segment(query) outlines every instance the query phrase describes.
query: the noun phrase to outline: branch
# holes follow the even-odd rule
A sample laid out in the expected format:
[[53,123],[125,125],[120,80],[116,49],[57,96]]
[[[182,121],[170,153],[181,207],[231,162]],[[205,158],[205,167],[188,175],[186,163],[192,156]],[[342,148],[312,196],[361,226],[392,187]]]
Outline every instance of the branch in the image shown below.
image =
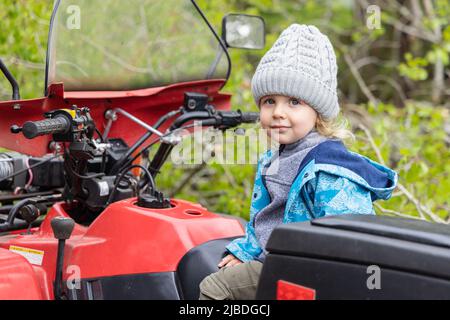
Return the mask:
[[350,69],[359,86],[364,94],[370,102],[376,106],[379,102],[373,95],[372,93],[367,86],[362,77],[358,69],[349,54],[345,52],[343,52],[344,58]]
[[41,18],[42,17],[37,16],[33,10],[32,11],[31,6],[28,7],[28,12],[31,18],[37,22],[42,25],[49,26],[50,24],[49,20]]
[[[389,9],[393,10],[394,14],[398,13],[409,20],[407,21],[413,23],[413,26],[402,23],[399,18],[387,16],[389,19],[383,21],[404,33],[408,34],[421,39],[427,41],[434,43],[438,43],[439,39],[435,39],[437,38],[431,33],[426,31],[423,27],[422,21],[417,19],[406,6],[398,5],[397,1],[387,1],[388,6],[393,5],[393,7],[389,7]],[[358,0],[362,8],[367,8],[370,4],[367,0]]]
[[373,80],[374,81],[383,81],[387,83],[395,89],[398,93],[403,103],[407,100],[406,94],[403,91],[403,90],[399,84],[399,83],[394,80],[394,79],[384,75],[380,74],[376,76],[375,76]]
[[8,63],[11,64],[23,66],[27,68],[40,70],[44,70],[45,68],[45,64],[32,62],[15,57],[9,57],[11,58],[7,58]]
[[[432,98],[433,102],[438,103],[440,102],[445,89],[444,80],[444,74],[445,76],[444,68],[444,64],[442,59],[440,55],[436,57],[436,61],[434,65],[434,72],[432,94]],[[425,10],[430,20],[435,21],[436,19],[435,11],[433,5],[433,3],[429,0],[424,0],[424,4]],[[436,23],[433,31],[435,37],[439,42],[442,41],[442,32],[440,23]]]
[[222,167],[229,183],[234,187],[236,187],[238,185],[234,177],[229,171],[226,165],[222,165]]
[[[385,20],[385,23],[392,26],[402,32],[410,35],[414,37],[419,38],[426,41],[431,42],[435,44],[438,43],[438,39],[436,39],[435,35],[431,33],[421,29],[401,23],[398,19],[392,18],[393,19],[389,19]],[[393,20],[395,21],[390,21]]]
[[[191,171],[170,193],[170,197],[174,196],[183,190],[185,186],[189,184],[193,177],[203,170],[203,169],[207,167],[208,163],[208,161],[212,158],[210,157],[207,159],[203,159],[201,164],[198,165],[194,168]],[[201,150],[204,150],[206,146],[206,142],[204,142],[203,141]],[[205,201],[207,200],[203,198]]]
[[184,189],[185,186],[189,184],[189,183],[193,177],[204,169],[206,165],[206,161],[201,164],[196,166],[174,189],[170,192],[169,196],[172,197],[173,197]]
[[411,218],[419,220],[426,221],[426,219],[424,218],[414,216],[401,213],[393,210],[387,209],[375,202],[374,205],[375,206],[381,211],[384,213],[390,214],[404,218]]
[[406,189],[403,185],[399,183],[398,185],[398,189],[405,194],[405,195],[416,207],[418,211],[422,218],[424,213],[428,215],[433,221],[439,223],[447,224],[450,222],[444,220],[434,213],[429,209],[425,206],[421,204],[417,198]]
[[365,57],[364,57],[360,59],[353,63],[357,69],[359,69],[367,65],[372,64],[379,63],[380,61],[380,59],[376,57],[371,56]]
[[378,160],[382,165],[386,166],[386,164],[381,154],[381,152],[377,146],[368,128],[363,125],[364,124],[359,124],[358,127],[364,131],[370,144],[375,152]]
[[[401,184],[399,182],[397,187],[416,207],[421,219],[426,220],[424,213],[426,214],[435,222],[447,224],[450,223],[449,221],[445,221],[425,206],[421,204],[419,200]],[[383,158],[379,149],[375,143],[369,130],[363,125],[359,123],[359,126],[365,133],[369,141],[377,156],[378,160],[381,164],[385,165],[385,162]]]
[[398,42],[385,40],[379,40],[375,42],[374,42],[372,46],[372,49],[377,48],[386,48],[399,49],[401,45]]
[[119,57],[110,52],[103,47],[94,42],[86,36],[82,36],[81,40],[90,45],[99,51],[103,54],[110,60],[115,62],[124,68],[131,72],[147,74],[149,74],[155,77],[155,74],[154,74],[152,69],[148,68],[143,68],[137,67],[128,63]]
[[403,195],[403,193],[399,191],[397,192],[393,192],[392,196],[390,197],[392,198],[397,197]]

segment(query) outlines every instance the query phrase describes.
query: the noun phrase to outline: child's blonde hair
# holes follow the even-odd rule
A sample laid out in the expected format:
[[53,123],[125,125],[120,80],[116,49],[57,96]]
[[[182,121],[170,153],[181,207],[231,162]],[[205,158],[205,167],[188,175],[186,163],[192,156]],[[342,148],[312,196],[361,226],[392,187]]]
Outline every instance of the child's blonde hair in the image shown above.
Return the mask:
[[332,120],[325,120],[319,113],[318,115],[315,127],[318,132],[322,135],[329,138],[336,138],[350,143],[355,141],[355,137],[353,133],[348,129],[348,121],[342,117],[338,117]]

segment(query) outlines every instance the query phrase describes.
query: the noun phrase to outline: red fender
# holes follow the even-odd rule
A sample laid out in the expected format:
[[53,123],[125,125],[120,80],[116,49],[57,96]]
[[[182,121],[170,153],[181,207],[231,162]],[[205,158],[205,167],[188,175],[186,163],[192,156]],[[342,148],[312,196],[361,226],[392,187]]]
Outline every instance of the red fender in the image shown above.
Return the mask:
[[[236,220],[216,215],[200,205],[179,199],[171,199],[172,209],[147,209],[136,206],[137,199],[133,198],[111,204],[89,227],[76,224],[71,237],[66,243],[64,261],[63,280],[70,280],[74,275],[83,279],[90,279],[123,275],[174,272],[183,256],[191,249],[208,241],[223,238],[243,236],[244,232],[240,223]],[[6,253],[3,262],[5,272],[2,272],[2,265],[0,259],[0,273],[10,275],[15,282],[10,284],[3,295],[11,294],[11,298],[31,299],[37,295],[28,296],[38,288],[43,299],[53,299],[53,282],[55,278],[57,251],[57,241],[52,234],[51,221],[54,217],[61,216],[68,217],[65,203],[56,203],[48,213],[40,228],[29,234],[11,234],[0,238],[0,250]],[[42,259],[31,267],[24,258],[6,250],[12,246],[42,253]],[[19,261],[23,264],[22,269],[14,267]],[[32,288],[25,297],[23,288]],[[0,275],[0,288],[4,285]],[[75,269],[79,270],[79,274],[73,274]],[[3,297],[0,291],[0,299]]]
[[5,249],[0,249],[0,300],[38,300],[42,299],[37,278],[32,266],[25,258],[20,255]]

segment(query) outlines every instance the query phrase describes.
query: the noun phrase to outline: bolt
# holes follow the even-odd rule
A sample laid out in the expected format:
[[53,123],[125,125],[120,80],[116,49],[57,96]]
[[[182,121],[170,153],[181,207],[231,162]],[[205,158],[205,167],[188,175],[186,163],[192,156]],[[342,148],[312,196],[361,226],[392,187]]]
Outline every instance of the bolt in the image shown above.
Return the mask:
[[194,99],[190,99],[188,102],[188,108],[192,110],[193,109],[195,109],[196,105],[196,101]]

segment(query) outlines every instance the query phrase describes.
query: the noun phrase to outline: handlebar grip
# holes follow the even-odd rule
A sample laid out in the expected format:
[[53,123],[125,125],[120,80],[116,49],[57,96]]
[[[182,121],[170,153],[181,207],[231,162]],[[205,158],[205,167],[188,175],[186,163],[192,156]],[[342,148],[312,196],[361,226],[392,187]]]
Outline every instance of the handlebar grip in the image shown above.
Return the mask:
[[28,139],[32,139],[38,136],[49,134],[64,133],[68,132],[71,128],[71,124],[70,120],[63,116],[59,116],[53,119],[49,119],[38,121],[32,121],[26,122],[23,126],[22,131],[24,136]]
[[259,113],[251,112],[242,112],[242,114],[241,119],[242,123],[253,123],[257,122],[260,116]]

